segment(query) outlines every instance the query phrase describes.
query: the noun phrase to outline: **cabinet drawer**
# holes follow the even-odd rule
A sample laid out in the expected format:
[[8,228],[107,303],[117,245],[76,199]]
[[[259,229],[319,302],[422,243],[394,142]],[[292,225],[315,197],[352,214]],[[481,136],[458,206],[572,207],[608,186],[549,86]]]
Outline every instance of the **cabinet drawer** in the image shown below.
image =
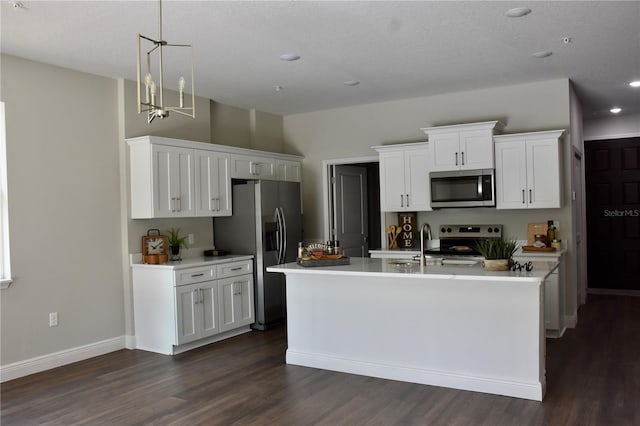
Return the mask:
[[176,271],[176,286],[208,281],[216,278],[216,269],[214,265],[203,267],[197,268],[193,268],[182,270]]
[[217,277],[222,278],[240,275],[249,274],[253,272],[253,260],[247,260],[241,261],[233,262],[222,264],[217,265]]

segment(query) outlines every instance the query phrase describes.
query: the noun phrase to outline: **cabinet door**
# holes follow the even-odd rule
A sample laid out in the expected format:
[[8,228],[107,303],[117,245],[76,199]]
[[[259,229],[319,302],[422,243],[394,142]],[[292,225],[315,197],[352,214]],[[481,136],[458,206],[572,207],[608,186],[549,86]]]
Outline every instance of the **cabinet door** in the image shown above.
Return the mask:
[[495,144],[495,154],[496,168],[495,172],[496,182],[496,208],[501,209],[523,209],[528,207],[527,174],[526,150],[524,140],[519,141],[498,143]]
[[228,154],[206,151],[195,151],[196,163],[196,180],[197,188],[196,215],[201,216],[231,216],[231,189],[230,166],[230,157]]
[[198,309],[201,299],[200,288],[200,284],[193,284],[191,285],[176,287],[175,291],[176,311],[176,344],[180,345],[200,338],[199,332]]
[[297,182],[301,182],[302,170],[301,162],[297,161],[281,160],[277,160],[277,165],[276,176],[277,180],[284,181]]
[[478,130],[474,131],[466,131],[460,133],[460,168],[464,170],[483,169],[494,169],[494,163],[493,134],[491,130]]
[[254,322],[253,299],[253,279],[252,275],[239,276],[222,279],[218,281],[218,288],[220,312],[220,330],[223,331],[231,330]]
[[234,304],[235,296],[235,289],[234,282],[236,281],[236,277],[223,279],[218,281],[219,306],[220,310],[220,330],[225,331],[237,328],[238,318],[238,313],[236,310],[236,305]]
[[559,284],[558,273],[552,273],[545,281],[545,300],[544,305],[545,317],[545,328],[549,330],[560,330]]
[[195,211],[194,202],[194,189],[193,150],[161,145],[153,145],[152,149],[153,163],[154,213],[154,217],[168,217],[193,216]]
[[276,160],[272,158],[255,156],[239,155],[231,154],[231,178],[250,179],[259,179],[276,180]]
[[217,334],[222,330],[220,330],[218,314],[219,309],[218,294],[218,285],[214,282],[209,282],[200,284],[200,306],[202,311],[201,314],[201,330],[200,337],[207,337]]
[[405,210],[407,193],[405,190],[405,163],[404,150],[394,151],[380,153],[380,198],[381,210],[395,212]]
[[526,145],[527,153],[527,179],[529,195],[529,208],[557,208],[561,207],[561,185],[559,161],[559,146],[557,138],[553,139],[528,141]]
[[433,171],[459,170],[461,160],[460,149],[460,143],[459,132],[454,132],[452,133],[434,134],[429,136],[429,142],[432,147],[433,157],[434,160]]
[[405,202],[406,210],[411,211],[422,211],[431,210],[430,205],[430,189],[429,181],[430,161],[429,150],[425,148],[423,149],[409,150],[405,151],[405,163],[407,173],[405,179],[406,192],[409,194]]
[[235,294],[235,303],[237,303],[238,320],[237,325],[242,326],[251,324],[255,322],[254,307],[254,297],[253,293],[254,289],[253,280],[253,275],[246,275],[235,278],[234,283],[236,287],[236,292],[240,294]]

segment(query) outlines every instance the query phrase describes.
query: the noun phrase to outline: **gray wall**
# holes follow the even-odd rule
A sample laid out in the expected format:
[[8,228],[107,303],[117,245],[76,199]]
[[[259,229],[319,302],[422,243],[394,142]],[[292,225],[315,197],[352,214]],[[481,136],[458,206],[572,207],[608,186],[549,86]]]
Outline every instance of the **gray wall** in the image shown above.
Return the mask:
[[584,140],[599,139],[619,138],[635,136],[640,136],[640,114],[631,115],[615,116],[593,119],[585,120],[584,125]]
[[[124,331],[123,298],[120,251],[121,246],[119,217],[120,201],[118,158],[118,127],[116,85],[115,80],[2,55],[1,68],[2,99],[6,104],[6,122],[9,204],[12,268],[15,281],[10,288],[1,292],[1,328],[2,342],[0,356],[2,365],[121,336]],[[49,312],[59,312],[59,327],[48,328]]]

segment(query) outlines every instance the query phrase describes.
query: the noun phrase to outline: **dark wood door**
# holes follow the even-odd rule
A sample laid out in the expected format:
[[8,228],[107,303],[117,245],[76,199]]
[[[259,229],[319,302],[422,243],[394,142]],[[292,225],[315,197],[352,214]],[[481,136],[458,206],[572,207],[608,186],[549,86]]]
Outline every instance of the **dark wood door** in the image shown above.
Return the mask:
[[586,209],[587,231],[587,267],[589,288],[640,290],[640,137],[609,140],[585,141],[586,179]]

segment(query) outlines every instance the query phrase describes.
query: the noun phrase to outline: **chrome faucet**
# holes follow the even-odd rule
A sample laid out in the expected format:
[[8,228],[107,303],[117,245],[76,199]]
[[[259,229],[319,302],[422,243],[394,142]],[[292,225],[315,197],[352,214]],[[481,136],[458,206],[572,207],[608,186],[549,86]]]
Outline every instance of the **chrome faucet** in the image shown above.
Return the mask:
[[424,251],[424,231],[426,227],[427,232],[427,236],[428,240],[432,240],[432,232],[429,224],[427,223],[423,223],[420,229],[420,264],[421,266],[425,266],[426,262]]

